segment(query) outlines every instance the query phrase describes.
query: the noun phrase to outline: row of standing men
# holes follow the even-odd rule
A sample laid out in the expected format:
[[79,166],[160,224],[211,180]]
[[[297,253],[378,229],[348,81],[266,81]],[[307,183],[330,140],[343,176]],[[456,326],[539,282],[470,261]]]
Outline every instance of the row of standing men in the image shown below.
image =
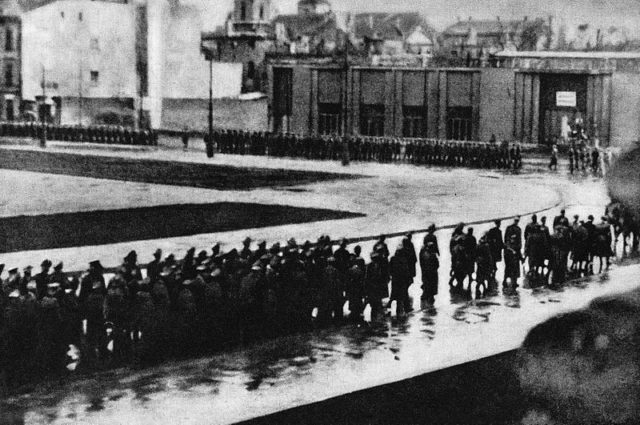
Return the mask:
[[[215,144],[219,152],[227,154],[252,155],[266,155],[278,157],[292,157],[325,160],[344,160],[390,162],[407,162],[417,164],[487,168],[517,169],[522,167],[522,154],[519,145],[506,142],[500,144],[424,139],[333,135],[301,136],[294,134],[282,133],[253,132],[234,130],[215,130],[208,150],[212,150]],[[182,138],[185,149],[188,145],[189,134],[184,132]],[[208,136],[204,140],[208,145]]]
[[46,140],[108,144],[114,144],[148,146],[157,146],[158,142],[158,132],[152,129],[137,130],[122,126],[104,125],[85,126],[59,125],[47,124],[44,126],[40,123],[33,121],[29,122],[4,122],[0,123],[0,137],[17,137],[42,138],[43,132],[46,132]]

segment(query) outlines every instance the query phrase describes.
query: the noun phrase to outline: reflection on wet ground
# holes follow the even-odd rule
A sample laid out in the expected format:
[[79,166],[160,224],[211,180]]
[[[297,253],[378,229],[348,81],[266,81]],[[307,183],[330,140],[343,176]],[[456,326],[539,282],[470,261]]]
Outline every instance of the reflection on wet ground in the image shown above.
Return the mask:
[[572,282],[559,291],[544,289],[520,289],[481,299],[463,299],[441,294],[435,306],[420,306],[420,285],[414,284],[410,290],[417,311],[402,319],[392,313],[379,323],[347,325],[279,338],[236,351],[205,358],[170,363],[143,370],[121,369],[69,382],[51,382],[34,389],[31,393],[13,397],[0,403],[0,422],[53,423],[171,423],[180,417],[180,423],[227,423],[258,416],[370,387],[411,377],[516,348],[532,326],[555,314],[583,307],[592,299],[605,294],[625,291],[637,285],[635,278],[640,274],[640,264],[612,269],[609,273]]

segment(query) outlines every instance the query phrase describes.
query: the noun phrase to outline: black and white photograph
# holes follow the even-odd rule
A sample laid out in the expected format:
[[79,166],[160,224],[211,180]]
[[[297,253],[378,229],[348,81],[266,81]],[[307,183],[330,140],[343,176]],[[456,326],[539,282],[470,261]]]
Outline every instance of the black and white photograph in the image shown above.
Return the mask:
[[0,424],[179,425],[221,424],[640,425],[640,0],[0,0]]

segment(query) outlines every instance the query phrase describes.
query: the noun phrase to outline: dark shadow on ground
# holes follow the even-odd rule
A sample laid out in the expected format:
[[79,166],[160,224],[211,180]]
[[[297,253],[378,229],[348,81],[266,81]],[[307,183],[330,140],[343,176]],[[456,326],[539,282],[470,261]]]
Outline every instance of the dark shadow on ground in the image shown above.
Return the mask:
[[236,230],[329,220],[363,217],[362,214],[324,209],[300,208],[287,206],[244,203],[221,202],[212,204],[196,204],[170,205],[140,208],[31,216],[23,216],[0,218],[0,252],[15,252],[27,250],[62,248],[78,246],[108,244],[131,241],[157,239]]
[[283,411],[242,423],[251,424],[293,423],[300,424],[470,424],[501,424],[516,423],[524,414],[527,404],[520,390],[514,367],[515,350],[502,354],[397,382],[347,394],[324,401]]
[[313,183],[321,181],[359,178],[360,176],[343,174],[280,169],[252,168],[244,168],[230,166],[166,161],[131,159],[116,157],[107,157],[4,149],[0,157],[0,168],[56,174],[127,181],[195,187],[222,190],[248,190],[262,187],[289,186]]

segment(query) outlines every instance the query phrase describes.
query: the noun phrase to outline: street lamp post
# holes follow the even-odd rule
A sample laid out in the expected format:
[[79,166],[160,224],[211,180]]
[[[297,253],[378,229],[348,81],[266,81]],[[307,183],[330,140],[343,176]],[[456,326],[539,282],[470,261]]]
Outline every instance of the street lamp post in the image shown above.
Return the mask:
[[211,158],[214,156],[213,135],[213,90],[212,86],[213,72],[213,55],[209,55],[209,92],[208,115],[208,133],[206,143],[207,157]]
[[46,148],[46,141],[47,137],[46,130],[46,74],[44,64],[42,67],[42,108],[41,112],[42,116],[42,127],[40,143],[40,148]]

